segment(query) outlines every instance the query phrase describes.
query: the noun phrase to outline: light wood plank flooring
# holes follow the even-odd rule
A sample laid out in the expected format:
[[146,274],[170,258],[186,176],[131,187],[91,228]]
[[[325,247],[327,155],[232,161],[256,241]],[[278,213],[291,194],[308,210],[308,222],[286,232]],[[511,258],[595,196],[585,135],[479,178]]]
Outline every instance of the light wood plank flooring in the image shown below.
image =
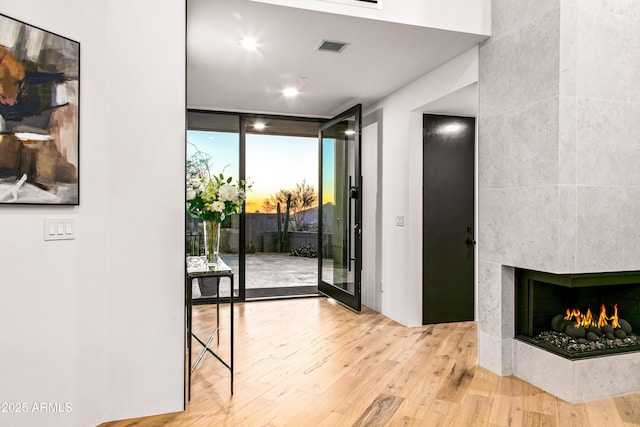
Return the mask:
[[[534,426],[593,427],[640,426],[640,394],[574,405],[566,403],[514,377],[500,377],[476,365],[476,323],[470,322],[407,328],[365,307],[363,314],[356,314],[324,298],[313,298],[236,304],[236,360],[235,395],[229,396],[229,372],[208,354],[193,374],[192,399],[185,412],[107,423],[103,426],[419,426]],[[194,311],[194,329],[199,336],[206,337],[205,326],[215,322],[215,306],[195,306]],[[220,352],[227,355],[227,331],[223,328]],[[228,306],[221,308],[222,320],[227,314]],[[201,348],[194,340],[194,353]]]

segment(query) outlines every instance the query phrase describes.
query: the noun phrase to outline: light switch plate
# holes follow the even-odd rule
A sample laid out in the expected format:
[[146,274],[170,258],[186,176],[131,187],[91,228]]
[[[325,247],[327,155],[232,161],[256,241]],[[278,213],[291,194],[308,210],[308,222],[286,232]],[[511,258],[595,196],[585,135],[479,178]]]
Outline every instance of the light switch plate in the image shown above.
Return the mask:
[[63,240],[73,240],[76,236],[76,219],[71,217],[50,217],[44,219],[44,241]]
[[395,222],[396,226],[401,227],[403,227],[405,223],[405,219],[404,215],[398,214],[395,218]]

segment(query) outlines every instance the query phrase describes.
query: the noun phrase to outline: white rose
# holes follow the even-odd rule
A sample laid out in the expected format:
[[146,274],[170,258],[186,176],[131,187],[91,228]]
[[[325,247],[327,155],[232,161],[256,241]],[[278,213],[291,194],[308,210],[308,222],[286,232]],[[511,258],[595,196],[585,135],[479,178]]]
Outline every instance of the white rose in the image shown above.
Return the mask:
[[238,193],[236,187],[232,185],[228,184],[223,184],[219,189],[219,199],[222,201],[236,201]]
[[196,177],[192,177],[189,181],[190,185],[194,188],[196,188],[200,185],[201,181],[200,179]]
[[224,202],[220,201],[215,201],[211,203],[211,209],[214,211],[222,213],[223,212],[225,207]]
[[186,194],[186,198],[187,200],[191,200],[195,198],[196,196],[196,192],[194,189],[190,188],[188,188]]

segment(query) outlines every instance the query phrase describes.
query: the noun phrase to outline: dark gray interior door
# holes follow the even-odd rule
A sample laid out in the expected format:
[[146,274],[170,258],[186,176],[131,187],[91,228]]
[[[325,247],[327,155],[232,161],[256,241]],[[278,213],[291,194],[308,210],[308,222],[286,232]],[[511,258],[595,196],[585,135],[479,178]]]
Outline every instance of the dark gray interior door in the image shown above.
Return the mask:
[[357,105],[322,125],[319,132],[320,160],[320,196],[318,244],[319,262],[319,291],[335,299],[356,311],[361,311],[361,187],[360,160],[361,106]]
[[424,159],[423,181],[424,186],[423,209],[423,324],[474,320],[474,166],[475,118],[432,115],[424,115],[423,129]]

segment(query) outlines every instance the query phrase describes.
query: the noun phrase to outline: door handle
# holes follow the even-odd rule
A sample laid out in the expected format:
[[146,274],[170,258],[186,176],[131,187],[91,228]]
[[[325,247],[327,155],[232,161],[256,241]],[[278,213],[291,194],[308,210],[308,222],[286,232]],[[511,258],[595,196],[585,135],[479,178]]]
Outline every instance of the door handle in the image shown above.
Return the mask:
[[358,199],[359,197],[359,188],[355,186],[350,186],[350,192],[349,190],[350,198],[353,199]]
[[470,247],[477,244],[474,238],[473,232],[473,228],[469,226],[467,228],[467,233],[468,235],[465,241],[465,244],[469,247]]

